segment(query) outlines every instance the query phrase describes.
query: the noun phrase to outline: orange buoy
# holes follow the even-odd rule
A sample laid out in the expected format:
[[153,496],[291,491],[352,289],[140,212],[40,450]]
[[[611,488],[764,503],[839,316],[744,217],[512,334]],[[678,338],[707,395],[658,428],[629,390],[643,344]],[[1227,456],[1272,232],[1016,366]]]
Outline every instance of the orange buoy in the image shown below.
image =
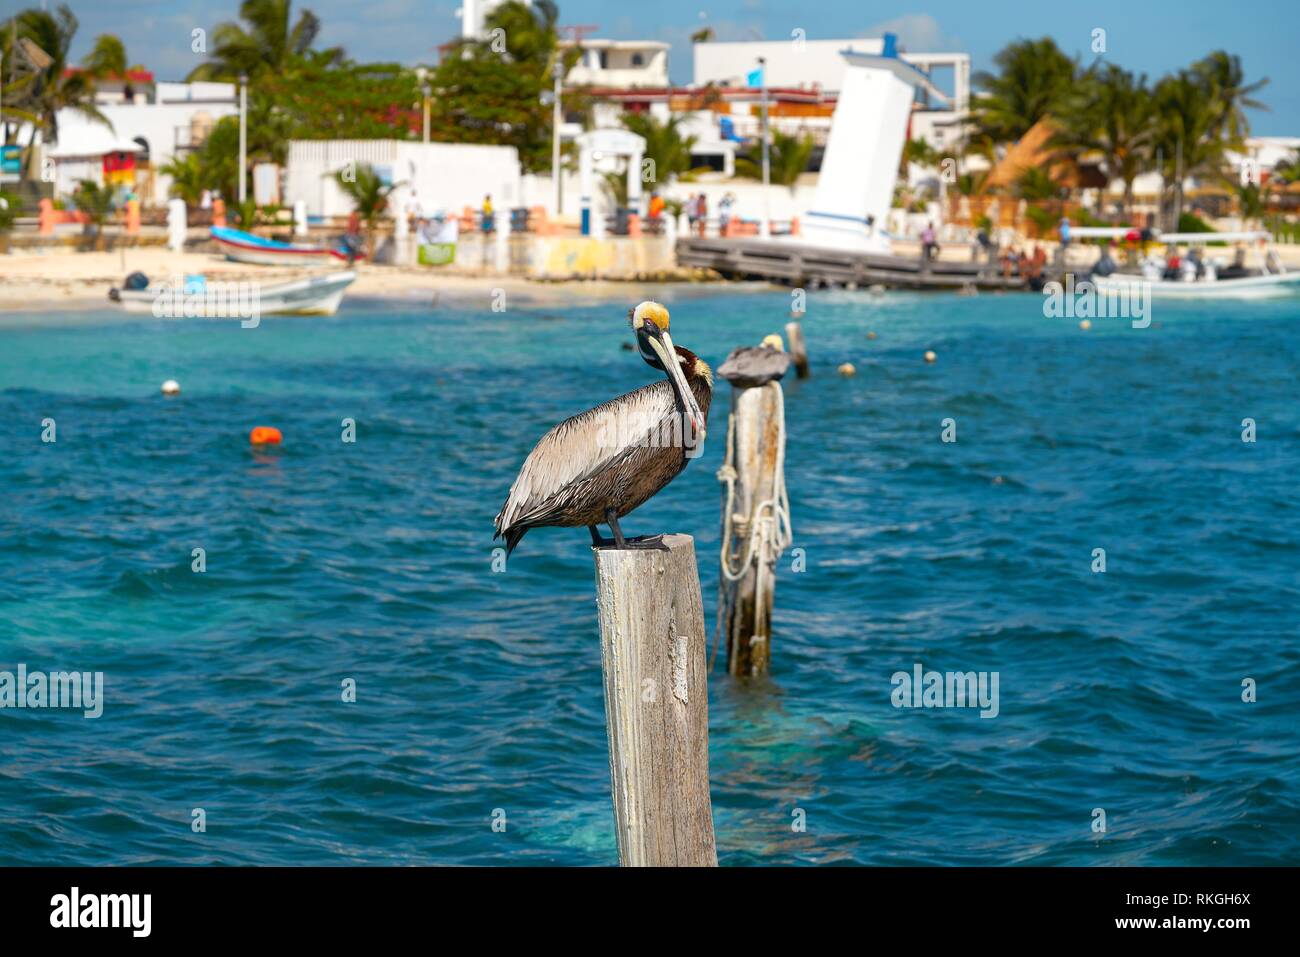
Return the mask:
[[252,429],[249,437],[250,443],[255,445],[272,444],[280,444],[282,440],[282,436],[280,430],[274,427],[258,426]]

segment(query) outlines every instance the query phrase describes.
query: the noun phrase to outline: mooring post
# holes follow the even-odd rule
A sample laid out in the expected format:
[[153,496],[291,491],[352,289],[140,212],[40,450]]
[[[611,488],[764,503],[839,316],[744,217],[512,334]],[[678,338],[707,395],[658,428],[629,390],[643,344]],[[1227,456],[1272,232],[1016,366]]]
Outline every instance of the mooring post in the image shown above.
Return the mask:
[[708,769],[708,715],[705,634],[701,589],[692,536],[664,535],[667,551],[644,549],[594,549],[613,803],[621,866],[717,866]]
[[791,321],[784,326],[791,356],[799,379],[806,379],[809,375],[809,367],[806,347],[801,325],[798,321]]

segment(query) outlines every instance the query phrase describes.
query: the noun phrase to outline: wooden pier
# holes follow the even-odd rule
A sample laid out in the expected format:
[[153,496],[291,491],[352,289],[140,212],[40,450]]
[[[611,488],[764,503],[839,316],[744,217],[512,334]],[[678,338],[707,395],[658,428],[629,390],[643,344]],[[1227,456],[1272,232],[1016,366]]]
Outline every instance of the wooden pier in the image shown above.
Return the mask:
[[796,286],[847,286],[868,287],[878,285],[893,289],[932,290],[953,290],[972,287],[983,290],[1021,290],[1026,288],[1024,280],[1017,276],[1003,278],[995,260],[957,262],[921,257],[841,251],[791,242],[748,238],[709,238],[687,237],[677,240],[676,253],[678,266],[710,268],[729,278],[765,280]]

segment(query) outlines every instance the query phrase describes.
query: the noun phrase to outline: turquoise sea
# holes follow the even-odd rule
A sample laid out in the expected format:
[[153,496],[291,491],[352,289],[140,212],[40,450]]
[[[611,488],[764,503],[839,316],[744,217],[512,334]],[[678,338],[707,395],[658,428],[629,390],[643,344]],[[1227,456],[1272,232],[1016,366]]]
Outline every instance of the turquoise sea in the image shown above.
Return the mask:
[[[627,307],[651,295],[671,305],[673,338],[713,363],[785,324],[789,294],[743,287],[627,287],[614,301],[513,298],[503,313],[471,296],[418,305],[349,299],[333,319],[264,319],[260,326],[73,313],[0,313],[0,671],[103,671],[104,707],[97,720],[69,710],[0,709],[0,864],[612,864],[615,858],[592,565],[586,530],[532,531],[501,574],[492,570],[492,520],[531,444],[558,419],[651,380],[654,373],[628,350]],[[719,858],[724,865],[861,864],[1239,865],[1300,863],[1300,302],[1156,305],[1152,327],[1044,318],[1039,297],[810,292],[805,323],[814,376],[787,384],[787,479],[804,572],[779,571],[772,676],[740,683],[716,668],[710,680],[711,777]],[[716,395],[705,454],[623,526],[629,535],[671,531],[695,534],[710,631],[717,578],[720,461],[729,403],[725,384]],[[891,675],[924,669],[998,672],[1000,710],[894,708]],[[246,438],[255,424],[281,428],[283,446],[257,453]],[[166,378],[181,381],[179,398],[158,394]],[[206,572],[192,572],[193,548],[205,549]],[[356,703],[341,701],[344,680],[356,680]],[[940,440],[949,417],[958,441]],[[357,442],[340,441],[350,417]]]

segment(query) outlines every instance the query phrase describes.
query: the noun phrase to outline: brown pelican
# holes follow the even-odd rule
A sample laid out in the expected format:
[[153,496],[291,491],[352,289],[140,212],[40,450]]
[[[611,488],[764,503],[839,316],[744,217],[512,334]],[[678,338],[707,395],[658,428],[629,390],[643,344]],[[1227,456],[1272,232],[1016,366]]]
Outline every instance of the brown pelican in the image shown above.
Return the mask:
[[[594,547],[663,548],[662,535],[626,540],[617,521],[651,498],[683,470],[704,439],[712,387],[712,370],[690,350],[674,345],[669,335],[669,312],[661,303],[643,302],[628,313],[641,357],[647,364],[666,373],[666,379],[632,391],[561,422],[544,435],[526,459],[495,522],[496,538],[504,537],[509,555],[530,527],[588,527]],[[601,538],[596,527],[607,523],[613,534],[613,541]]]

